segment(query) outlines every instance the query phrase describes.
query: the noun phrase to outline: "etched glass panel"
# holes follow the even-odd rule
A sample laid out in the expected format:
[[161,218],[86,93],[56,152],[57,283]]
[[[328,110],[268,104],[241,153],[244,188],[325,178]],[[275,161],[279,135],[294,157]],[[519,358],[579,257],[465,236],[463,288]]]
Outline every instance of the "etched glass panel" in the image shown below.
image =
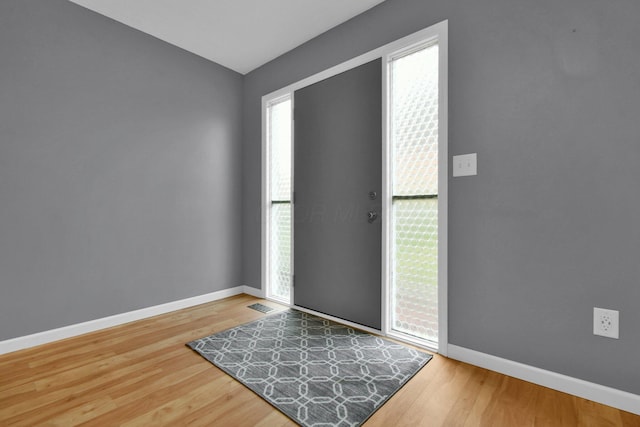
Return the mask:
[[393,202],[394,265],[393,318],[392,329],[432,341],[437,341],[438,323],[437,290],[437,236],[437,199],[397,200]]
[[437,194],[438,184],[438,70],[438,45],[433,45],[422,50],[394,60],[391,67],[392,83],[392,128],[394,168],[393,187],[393,195],[408,195]]
[[271,105],[269,109],[269,137],[271,152],[271,162],[270,166],[271,174],[271,200],[283,201],[284,200],[290,200],[291,188],[291,99],[287,100]]
[[272,297],[288,302],[290,300],[291,278],[291,203],[278,203],[272,204],[271,213],[271,227],[270,256],[271,266],[270,271],[271,275],[270,279],[271,287],[270,291]]

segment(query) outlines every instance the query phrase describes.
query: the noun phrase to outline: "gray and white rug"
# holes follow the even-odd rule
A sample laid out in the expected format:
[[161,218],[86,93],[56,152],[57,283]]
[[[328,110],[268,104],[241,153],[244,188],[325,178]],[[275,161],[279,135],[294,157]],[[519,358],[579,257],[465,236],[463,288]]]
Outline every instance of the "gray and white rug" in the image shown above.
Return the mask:
[[361,331],[296,310],[287,310],[186,344],[260,396],[301,426],[360,426],[431,359],[430,355]]

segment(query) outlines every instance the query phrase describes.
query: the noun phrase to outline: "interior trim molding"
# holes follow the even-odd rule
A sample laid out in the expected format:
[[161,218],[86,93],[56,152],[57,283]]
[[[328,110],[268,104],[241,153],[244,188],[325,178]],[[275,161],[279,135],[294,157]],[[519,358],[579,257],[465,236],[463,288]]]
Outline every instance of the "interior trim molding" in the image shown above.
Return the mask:
[[[267,107],[271,104],[290,96],[296,91],[347,71],[381,57],[383,65],[383,105],[388,104],[387,99],[388,61],[395,55],[435,41],[440,45],[439,54],[439,118],[438,158],[439,177],[438,196],[439,200],[438,221],[438,353],[446,357],[448,349],[448,272],[447,251],[448,243],[447,222],[449,158],[448,127],[448,20],[444,20],[430,26],[343,62],[262,96],[262,123],[261,127],[262,143],[261,215],[262,221],[261,233],[262,237],[261,250],[261,287],[266,290],[269,286],[270,268],[269,260],[270,222],[270,173],[267,116]],[[382,271],[381,290],[383,301],[388,301],[390,289],[389,276],[390,267],[387,255],[390,250],[389,232],[389,223],[385,220],[383,224],[382,243]],[[388,175],[387,108],[383,108],[383,135],[384,143],[382,172],[384,176]],[[382,306],[382,329],[376,332],[391,335],[389,313],[385,302]],[[383,208],[384,212],[389,212],[391,202],[387,200]],[[390,195],[386,177],[383,192]],[[418,343],[420,347],[430,348],[428,344]],[[295,306],[293,295],[290,305]],[[295,101],[291,98],[293,108]],[[346,321],[339,319],[342,324]]]
[[219,291],[153,306],[88,321],[6,340],[0,342],[0,355],[52,342],[131,322],[210,302],[245,293],[257,297],[263,297],[261,290],[248,286],[239,286]]
[[266,294],[264,290],[245,285],[244,287],[243,285],[243,293],[259,298],[266,299]]
[[523,380],[589,400],[636,414],[640,415],[640,395],[631,393],[546,370],[506,359],[458,346],[448,344],[448,357],[457,360]]

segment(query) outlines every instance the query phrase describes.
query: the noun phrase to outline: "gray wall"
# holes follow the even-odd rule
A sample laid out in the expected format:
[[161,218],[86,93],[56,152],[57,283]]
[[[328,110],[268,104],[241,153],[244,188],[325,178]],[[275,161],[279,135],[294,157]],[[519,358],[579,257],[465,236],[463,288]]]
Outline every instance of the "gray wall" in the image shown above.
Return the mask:
[[[635,0],[448,0],[388,0],[377,7],[247,75],[244,82],[243,284],[260,287],[260,98],[267,93],[442,20],[449,19],[449,144],[450,154],[478,152],[479,176],[450,179],[449,258],[449,343],[638,394],[640,394],[640,226],[640,25],[640,3]],[[592,336],[592,310],[594,306],[621,310],[620,340]]]
[[0,340],[15,337],[241,285],[241,165],[242,76],[63,0],[4,0],[0,2]]

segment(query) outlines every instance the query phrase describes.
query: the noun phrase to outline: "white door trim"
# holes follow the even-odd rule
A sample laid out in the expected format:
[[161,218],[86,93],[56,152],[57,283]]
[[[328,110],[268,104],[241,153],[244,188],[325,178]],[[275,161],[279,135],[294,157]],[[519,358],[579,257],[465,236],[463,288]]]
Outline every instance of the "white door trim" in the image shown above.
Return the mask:
[[[337,65],[263,96],[262,101],[263,118],[262,131],[262,289],[266,291],[269,278],[268,274],[269,228],[268,203],[269,164],[266,127],[265,106],[277,99],[291,94],[295,91],[341,73],[378,58],[382,58],[383,76],[383,121],[383,160],[382,169],[384,184],[383,212],[390,212],[391,201],[389,183],[389,148],[387,103],[388,99],[388,75],[387,71],[389,58],[396,53],[427,43],[432,40],[437,40],[439,45],[439,181],[438,198],[439,202],[438,223],[438,305],[439,318],[438,345],[437,351],[446,357],[448,350],[448,281],[447,262],[448,246],[447,237],[448,195],[448,20],[436,24]],[[384,304],[382,304],[382,327],[380,334],[389,335],[390,329],[387,302],[390,288],[389,277],[390,269],[388,257],[390,241],[389,237],[390,227],[388,215],[384,215],[382,243],[382,276],[381,291]]]
[[[391,260],[389,256],[391,252],[391,222],[388,220],[392,211],[391,164],[391,130],[389,124],[390,109],[388,103],[390,80],[388,64],[393,60],[414,50],[427,46],[433,41],[437,41],[438,49],[438,162],[438,345],[435,349],[425,341],[392,331],[391,314],[388,310],[390,303],[385,304],[383,308],[383,332],[387,335],[435,350],[440,354],[446,356],[448,352],[448,312],[447,285],[448,281],[447,266],[448,243],[447,239],[448,197],[448,51],[448,22],[444,21],[412,35],[393,44],[393,49],[388,49],[383,57],[383,80],[384,84],[383,101],[383,133],[385,140],[383,158],[383,174],[385,182],[383,212],[387,212],[383,237],[383,245],[385,252],[383,256],[383,297],[389,302],[391,287]],[[406,43],[398,43],[406,40]]]

